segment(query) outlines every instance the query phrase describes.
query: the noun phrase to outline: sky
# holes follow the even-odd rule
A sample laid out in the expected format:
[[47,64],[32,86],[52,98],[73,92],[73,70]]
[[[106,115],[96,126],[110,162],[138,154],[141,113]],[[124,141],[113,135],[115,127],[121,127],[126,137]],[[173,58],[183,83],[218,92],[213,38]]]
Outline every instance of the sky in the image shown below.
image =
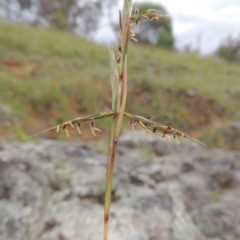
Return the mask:
[[[211,54],[216,50],[220,43],[222,43],[226,37],[230,35],[235,37],[240,36],[240,0],[164,0],[149,0],[149,2],[159,3],[163,5],[172,19],[173,31],[176,41],[175,46],[180,50],[184,49],[188,44],[193,49],[199,49],[201,54]],[[109,39],[113,36],[109,32],[109,28],[104,26],[97,34],[100,39]],[[133,3],[141,2],[145,2],[148,0],[139,0],[135,1],[133,0]],[[121,8],[122,0],[119,0],[119,8]]]

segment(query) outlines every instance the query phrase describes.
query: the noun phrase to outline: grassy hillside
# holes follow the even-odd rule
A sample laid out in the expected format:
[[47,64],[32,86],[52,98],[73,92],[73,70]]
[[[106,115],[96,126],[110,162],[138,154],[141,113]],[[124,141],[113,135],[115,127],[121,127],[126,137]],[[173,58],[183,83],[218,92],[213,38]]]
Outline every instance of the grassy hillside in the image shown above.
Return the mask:
[[[106,46],[97,45],[80,38],[70,33],[44,29],[36,29],[24,26],[0,23],[0,104],[8,106],[11,111],[11,120],[1,125],[0,131],[3,136],[9,136],[16,135],[23,140],[25,136],[77,116],[94,113],[110,108],[110,100],[111,94],[109,82],[109,67],[108,50]],[[238,65],[230,64],[216,58],[210,57],[201,58],[195,55],[180,54],[149,46],[131,45],[129,56],[129,90],[127,111],[140,115],[153,115],[155,120],[172,125],[208,141],[207,133],[217,125],[221,125],[230,121],[240,121],[240,90],[239,83],[240,69]],[[98,121],[98,126],[103,128],[104,132],[101,137],[106,135],[108,122]],[[91,138],[90,131],[86,131],[84,135],[85,140]],[[44,137],[61,137],[61,135],[51,134]]]

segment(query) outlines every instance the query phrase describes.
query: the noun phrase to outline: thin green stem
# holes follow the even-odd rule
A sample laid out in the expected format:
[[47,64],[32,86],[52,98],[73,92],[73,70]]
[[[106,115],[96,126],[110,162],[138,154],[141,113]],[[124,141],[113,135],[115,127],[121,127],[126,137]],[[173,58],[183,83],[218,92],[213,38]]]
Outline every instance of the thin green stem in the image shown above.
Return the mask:
[[118,74],[115,74],[116,68],[116,63],[111,63],[112,69],[112,105],[115,115],[113,115],[111,133],[109,150],[107,166],[106,181],[105,197],[104,208],[104,240],[107,240],[108,234],[108,227],[110,207],[111,203],[112,183],[114,171],[115,159],[116,149],[121,128],[125,109],[127,93],[127,69],[126,65],[127,61],[127,57],[128,43],[130,35],[130,24],[131,10],[132,0],[124,0],[123,9],[123,18],[120,45],[119,49],[120,63],[117,69]]

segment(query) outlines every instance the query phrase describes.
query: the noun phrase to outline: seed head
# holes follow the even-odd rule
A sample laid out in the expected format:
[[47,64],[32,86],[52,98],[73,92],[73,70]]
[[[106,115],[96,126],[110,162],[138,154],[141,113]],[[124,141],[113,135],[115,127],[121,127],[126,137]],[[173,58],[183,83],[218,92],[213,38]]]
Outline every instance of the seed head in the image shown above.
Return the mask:
[[132,126],[136,125],[136,121],[133,119],[131,119],[129,123],[129,125],[133,125]]
[[95,127],[95,122],[93,121],[91,121],[90,124],[91,131],[94,136],[96,136],[95,130],[96,131],[102,132],[101,131],[101,130]]
[[90,127],[93,128],[95,127],[95,122],[93,121],[90,122]]
[[66,127],[64,130],[66,134],[66,137],[70,137],[70,135]]
[[81,129],[80,131],[81,124],[79,123],[77,123],[77,130],[80,135],[81,133]]

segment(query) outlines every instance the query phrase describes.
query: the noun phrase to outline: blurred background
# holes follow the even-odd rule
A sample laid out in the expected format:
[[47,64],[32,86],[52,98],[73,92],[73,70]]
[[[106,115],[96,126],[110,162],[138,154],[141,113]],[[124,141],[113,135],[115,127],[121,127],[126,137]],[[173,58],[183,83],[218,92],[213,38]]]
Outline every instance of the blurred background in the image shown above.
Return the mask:
[[[181,239],[233,240],[240,239],[240,233],[237,227],[240,223],[239,204],[236,200],[240,195],[240,166],[239,162],[240,140],[240,3],[236,0],[189,1],[133,1],[134,7],[142,11],[151,8],[160,9],[169,16],[158,21],[142,21],[140,27],[133,30],[139,42],[131,41],[128,59],[129,81],[127,111],[142,116],[153,116],[154,120],[181,130],[206,143],[204,148],[188,141],[182,141],[181,146],[167,145],[161,138],[157,141],[147,139],[143,133],[137,131],[133,136],[127,121],[123,127],[123,133],[118,152],[118,160],[115,179],[111,239]],[[0,0],[0,211],[0,239],[8,240],[60,239],[101,239],[102,213],[108,136],[110,131],[108,120],[98,120],[95,125],[103,131],[93,137],[87,123],[82,126],[83,133],[80,137],[75,130],[70,132],[72,138],[66,138],[64,132],[50,132],[35,138],[28,138],[32,134],[74,118],[103,111],[111,107],[111,90],[109,82],[110,65],[108,55],[108,44],[115,47],[119,41],[118,12],[122,5],[121,0]]]
[[[98,112],[110,107],[109,63],[106,43],[116,45],[119,39],[118,18],[118,11],[121,7],[121,1],[86,1],[2,0],[0,5],[1,31],[0,47],[1,55],[1,83],[1,117],[2,123],[0,131],[3,136],[9,139],[18,139],[25,142],[28,135],[62,122],[69,118]],[[236,1],[201,1],[176,3],[171,1],[153,2],[142,2],[134,2],[134,8],[138,8],[142,11],[149,8],[159,8],[169,16],[159,21],[142,22],[140,28],[134,30],[138,39],[138,43],[132,43],[129,61],[129,70],[130,78],[128,104],[127,111],[147,116],[153,113],[156,120],[164,123],[173,125],[198,137],[207,142],[209,146],[216,146],[235,150],[239,145],[239,129],[236,135],[235,127],[240,118],[240,114],[238,110],[240,106],[239,69],[240,50],[239,23],[239,13],[240,4]],[[101,121],[100,126],[105,130],[101,138],[108,135],[108,122]],[[61,134],[48,134],[42,137],[61,138]],[[92,139],[88,133],[82,136],[86,139]]]

